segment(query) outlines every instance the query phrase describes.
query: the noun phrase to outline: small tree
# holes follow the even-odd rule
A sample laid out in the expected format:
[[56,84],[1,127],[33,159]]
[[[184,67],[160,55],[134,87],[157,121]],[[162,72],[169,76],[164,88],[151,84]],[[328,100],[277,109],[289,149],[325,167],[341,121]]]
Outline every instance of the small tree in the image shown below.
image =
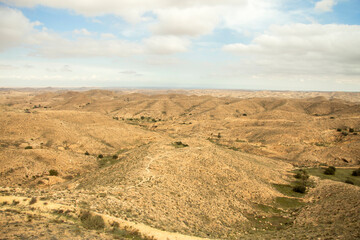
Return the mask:
[[302,185],[296,185],[298,186],[294,186],[293,189],[294,192],[303,193],[307,192],[306,191],[306,186]]
[[348,179],[344,181],[346,182],[345,183],[349,184],[354,185],[354,182]]
[[360,176],[360,168],[357,169],[352,172],[352,176]]
[[335,175],[336,168],[332,166],[330,166],[324,170],[324,174],[329,175]]
[[98,158],[103,158],[103,156],[104,155],[100,154],[99,153]]
[[52,169],[50,170],[49,171],[49,175],[52,176],[58,176],[58,174],[59,174],[57,170]]

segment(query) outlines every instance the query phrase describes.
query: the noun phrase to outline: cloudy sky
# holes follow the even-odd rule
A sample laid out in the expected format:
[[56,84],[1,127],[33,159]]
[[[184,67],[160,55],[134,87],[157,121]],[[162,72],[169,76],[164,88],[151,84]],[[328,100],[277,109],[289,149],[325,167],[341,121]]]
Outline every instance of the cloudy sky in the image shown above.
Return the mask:
[[255,89],[283,90],[360,91],[360,0],[178,0],[0,0],[0,87],[134,87],[189,88]]

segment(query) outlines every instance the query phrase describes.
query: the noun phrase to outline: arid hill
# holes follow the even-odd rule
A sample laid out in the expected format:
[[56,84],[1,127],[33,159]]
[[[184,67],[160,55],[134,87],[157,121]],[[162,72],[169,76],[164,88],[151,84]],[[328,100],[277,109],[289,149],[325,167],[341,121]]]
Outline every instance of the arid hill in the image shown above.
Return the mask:
[[[356,169],[360,164],[360,106],[357,93],[327,93],[251,92],[190,90],[178,91],[150,91],[131,90],[113,91],[101,90],[79,91],[31,91],[27,89],[20,91],[2,89],[0,93],[0,181],[2,200],[0,204],[1,214],[9,218],[9,222],[0,222],[4,237],[12,238],[18,229],[14,225],[19,216],[35,210],[38,217],[33,223],[43,226],[41,233],[46,235],[46,223],[54,218],[48,215],[55,212],[62,222],[58,223],[59,228],[76,228],[76,232],[60,233],[53,224],[49,227],[63,238],[85,237],[96,240],[96,234],[84,224],[81,211],[89,211],[105,218],[105,229],[102,238],[125,237],[115,233],[129,226],[140,231],[139,238],[172,239],[211,238],[224,239],[253,238],[260,239],[306,239],[310,238],[345,239],[356,239],[360,234],[356,227],[360,222],[359,188],[356,176],[351,178],[355,186],[329,180],[323,180],[315,175],[305,178],[306,194],[298,193],[291,190],[296,181],[293,173],[300,168],[318,169],[322,167],[335,166],[339,175],[343,171],[351,177],[350,167]],[[29,201],[34,197],[39,201],[33,210]],[[55,207],[50,209],[45,207],[45,202]],[[21,198],[24,203],[11,204]],[[72,212],[64,216],[65,211]]]

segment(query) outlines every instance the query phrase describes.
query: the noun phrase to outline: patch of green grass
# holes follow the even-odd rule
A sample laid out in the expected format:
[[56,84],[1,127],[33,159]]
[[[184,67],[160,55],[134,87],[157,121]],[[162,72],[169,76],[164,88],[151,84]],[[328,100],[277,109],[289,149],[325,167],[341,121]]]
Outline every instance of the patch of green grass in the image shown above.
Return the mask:
[[294,193],[293,188],[295,185],[294,186],[292,185],[275,184],[274,184],[272,185],[274,186],[276,190],[285,195],[291,197],[302,197],[305,195],[302,193],[295,192]]
[[236,151],[241,151],[241,149],[233,146],[232,146],[228,148],[231,150]]
[[306,171],[311,175],[319,177],[322,179],[329,179],[335,181],[344,182],[347,180],[349,180],[353,182],[355,186],[360,186],[360,177],[356,176],[352,176],[354,169],[346,168],[336,168],[334,175],[328,175],[324,174],[324,169],[322,168],[311,168]]
[[252,214],[247,214],[245,213],[246,218],[249,220],[250,226],[249,233],[251,234],[255,234],[260,233],[266,231],[271,231],[284,229],[292,225],[293,223],[293,219],[285,217],[280,214],[275,214],[271,216],[256,216]]
[[279,214],[277,213],[281,213],[284,212],[280,209],[276,208],[272,206],[261,204],[257,204],[256,207],[257,208],[264,212],[268,213]]
[[172,145],[176,148],[182,148],[187,147],[190,145],[181,142],[181,141],[177,142],[174,142]]
[[98,166],[101,168],[107,167],[112,165],[120,161],[122,159],[118,158],[113,158],[113,156],[105,156],[102,158],[98,158]]
[[292,209],[301,207],[305,205],[304,203],[299,200],[295,198],[279,197],[278,196],[275,200],[275,206],[284,209]]

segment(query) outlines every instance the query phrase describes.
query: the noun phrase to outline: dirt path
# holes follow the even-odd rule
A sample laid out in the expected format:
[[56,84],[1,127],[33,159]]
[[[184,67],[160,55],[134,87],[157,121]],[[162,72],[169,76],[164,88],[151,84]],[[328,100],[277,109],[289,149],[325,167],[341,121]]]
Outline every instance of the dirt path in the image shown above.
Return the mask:
[[146,175],[149,175],[147,176],[143,176],[143,179],[138,183],[132,186],[127,187],[126,189],[130,189],[138,186],[141,185],[146,182],[150,181],[152,178],[150,171],[150,167],[153,162],[155,159],[151,157],[147,156],[150,160],[147,165],[145,169]]

